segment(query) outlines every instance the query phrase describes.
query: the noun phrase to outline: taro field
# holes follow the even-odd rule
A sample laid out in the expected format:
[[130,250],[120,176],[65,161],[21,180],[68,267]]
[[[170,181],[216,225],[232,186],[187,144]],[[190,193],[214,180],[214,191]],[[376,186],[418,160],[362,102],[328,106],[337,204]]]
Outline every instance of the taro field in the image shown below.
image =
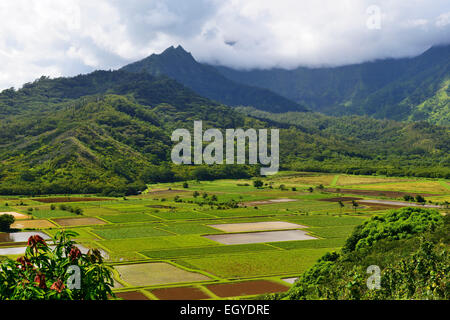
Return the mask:
[[[24,253],[27,236],[38,233],[49,239],[59,229],[71,230],[77,233],[76,241],[82,250],[98,247],[114,270],[115,290],[118,299],[247,299],[263,294],[286,291],[300,274],[309,268],[325,253],[338,250],[355,227],[373,215],[381,215],[392,208],[423,205],[447,212],[450,199],[450,181],[442,180],[303,173],[299,172],[285,172],[263,180],[263,187],[255,188],[252,180],[193,181],[152,185],[141,195],[121,198],[108,198],[89,195],[26,197],[0,197],[0,214],[12,213],[15,217],[14,233],[0,233],[0,256],[15,257]],[[422,195],[426,202],[418,203],[404,197]]]

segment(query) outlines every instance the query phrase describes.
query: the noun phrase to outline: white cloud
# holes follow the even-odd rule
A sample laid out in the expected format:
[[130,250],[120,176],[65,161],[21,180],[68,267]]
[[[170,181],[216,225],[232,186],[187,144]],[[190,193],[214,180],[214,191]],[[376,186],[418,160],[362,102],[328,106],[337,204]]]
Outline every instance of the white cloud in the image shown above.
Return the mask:
[[[0,88],[18,87],[43,75],[54,76],[69,76],[97,69],[112,69],[161,51],[171,45],[181,44],[200,61],[221,64],[239,68],[267,68],[274,67],[293,68],[300,65],[316,66],[349,64],[381,58],[410,56],[418,54],[433,45],[448,42],[450,38],[450,2],[446,0],[301,0],[125,0],[1,0],[0,8]],[[379,28],[368,28],[368,18],[370,23],[379,21]],[[372,6],[379,9],[380,16],[372,16],[378,10],[366,10]]]

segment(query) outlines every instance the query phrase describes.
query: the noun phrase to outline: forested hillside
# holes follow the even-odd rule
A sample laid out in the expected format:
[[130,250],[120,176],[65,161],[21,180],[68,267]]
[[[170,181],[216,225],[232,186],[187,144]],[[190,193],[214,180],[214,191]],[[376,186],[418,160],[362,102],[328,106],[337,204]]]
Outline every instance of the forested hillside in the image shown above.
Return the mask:
[[448,82],[450,78],[450,45],[434,47],[414,58],[390,59],[339,67],[310,68],[302,67],[292,70],[277,69],[263,70],[236,70],[224,67],[215,67],[221,74],[234,81],[271,90],[285,97],[308,107],[312,110],[332,115],[367,115],[377,118],[384,118],[400,120],[426,120],[432,123],[449,125],[448,112],[450,101],[448,97]]
[[292,112],[274,114],[250,108],[238,108],[237,110],[251,117],[275,123],[279,126],[289,127],[281,133],[282,148],[280,158],[285,159],[284,167],[295,170],[334,172],[343,172],[359,174],[404,175],[414,176],[437,177],[450,177],[450,129],[445,126],[437,126],[424,122],[404,123],[391,120],[379,120],[364,116],[350,116],[336,117],[313,113]]
[[[375,216],[356,228],[340,252],[330,252],[323,256],[314,266],[304,273],[300,277],[288,293],[269,297],[277,299],[290,299],[301,300],[310,299],[393,300],[397,299],[406,300],[428,300],[439,299],[448,300],[450,296],[449,278],[450,264],[449,248],[450,220],[448,215],[443,216],[437,211],[418,208],[405,208],[394,210],[382,216]],[[378,266],[380,271],[380,278],[379,287],[374,290],[370,290],[367,285],[367,280],[370,275],[367,271],[368,266]]]
[[177,48],[171,47],[167,49],[159,55],[154,54],[142,60],[123,67],[122,70],[130,72],[140,73],[144,72],[155,76],[164,75],[176,80],[201,95],[229,106],[253,106],[260,109],[273,112],[290,111],[307,111],[306,108],[298,104],[267,89],[259,88],[235,82],[225,77],[212,67],[198,63],[191,54],[187,52],[179,45]]
[[257,174],[259,166],[174,166],[169,158],[173,143],[169,140],[173,130],[179,128],[192,128],[194,120],[202,120],[205,128],[280,128],[280,169],[338,172],[435,177],[450,177],[448,128],[422,123],[407,124],[358,116],[339,118],[325,116],[311,112],[280,114],[267,113],[247,108],[230,108],[202,97],[175,81],[163,76],[154,77],[146,73],[130,73],[123,71],[98,71],[90,74],[69,78],[42,78],[24,85],[20,90],[9,89],[0,93],[0,194],[82,193],[100,193],[108,195],[132,194],[144,189],[146,183],[189,179],[242,178]]

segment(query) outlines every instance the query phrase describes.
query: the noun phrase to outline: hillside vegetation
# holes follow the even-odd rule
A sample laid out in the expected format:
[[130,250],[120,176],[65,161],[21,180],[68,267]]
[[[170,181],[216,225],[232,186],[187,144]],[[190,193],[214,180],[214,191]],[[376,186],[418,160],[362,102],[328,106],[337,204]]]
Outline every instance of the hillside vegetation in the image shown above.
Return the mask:
[[[409,120],[412,113],[412,120],[426,120],[432,123],[449,125],[448,118],[448,109],[450,101],[447,95],[441,94],[450,78],[450,45],[433,47],[417,57],[398,59],[388,59],[352,65],[337,67],[309,68],[302,67],[292,70],[275,69],[265,70],[235,70],[224,67],[215,67],[221,74],[234,81],[245,84],[269,89],[310,109],[330,115],[366,115],[382,119]],[[431,102],[437,94],[439,103]],[[427,108],[422,108],[424,103],[428,104]]]
[[255,175],[259,170],[258,166],[174,166],[169,158],[173,144],[170,137],[173,130],[179,128],[192,129],[194,120],[202,120],[205,128],[280,128],[280,169],[355,173],[364,174],[406,175],[432,177],[450,177],[449,129],[424,123],[407,124],[364,117],[328,117],[313,113],[272,114],[228,107],[202,97],[179,83],[164,76],[152,76],[146,73],[131,73],[123,71],[97,71],[90,74],[69,78],[50,79],[45,77],[24,85],[20,90],[8,89],[0,93],[0,194],[97,193],[108,195],[135,194],[144,189],[147,183],[174,181],[188,179],[209,180],[219,178],[243,178]]
[[[450,296],[449,276],[450,268],[450,254],[449,250],[450,240],[450,220],[448,215],[443,217],[437,211],[419,208],[405,208],[392,211],[383,216],[375,216],[356,228],[345,244],[341,252],[326,253],[312,268],[305,272],[287,293],[269,297],[277,299],[379,299],[385,300],[396,299],[439,299],[448,300]],[[367,272],[367,267],[376,265],[381,269],[380,288],[372,290],[368,288],[367,281],[371,274]]]

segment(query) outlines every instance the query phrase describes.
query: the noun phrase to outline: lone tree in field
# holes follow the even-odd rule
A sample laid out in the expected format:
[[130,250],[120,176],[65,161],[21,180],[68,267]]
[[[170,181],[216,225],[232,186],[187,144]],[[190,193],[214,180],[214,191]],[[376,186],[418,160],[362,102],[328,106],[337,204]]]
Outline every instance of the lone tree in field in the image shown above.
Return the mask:
[[426,202],[425,198],[424,197],[420,195],[416,195],[415,199],[416,199],[417,202],[421,204],[425,204]]
[[343,202],[339,200],[338,203],[338,204],[340,208],[340,212],[342,212],[342,210],[344,207],[345,206]]
[[29,238],[25,255],[15,260],[7,259],[0,264],[0,300],[105,300],[109,297],[114,297],[112,290],[114,284],[111,267],[105,265],[100,252],[95,249],[83,254],[69,238],[78,235],[73,232],[57,232],[53,240],[52,247],[48,246],[45,240],[38,235],[34,235]]
[[407,194],[403,196],[403,199],[406,201],[414,201],[414,197],[410,195]]
[[263,186],[263,182],[260,180],[254,180],[253,182],[253,186],[257,188],[262,188]]
[[12,225],[15,221],[15,220],[14,216],[7,214],[3,215],[0,215],[0,232],[6,232],[10,231],[11,224]]
[[359,205],[355,200],[352,200],[352,205],[354,209],[354,210],[356,214],[356,210]]

